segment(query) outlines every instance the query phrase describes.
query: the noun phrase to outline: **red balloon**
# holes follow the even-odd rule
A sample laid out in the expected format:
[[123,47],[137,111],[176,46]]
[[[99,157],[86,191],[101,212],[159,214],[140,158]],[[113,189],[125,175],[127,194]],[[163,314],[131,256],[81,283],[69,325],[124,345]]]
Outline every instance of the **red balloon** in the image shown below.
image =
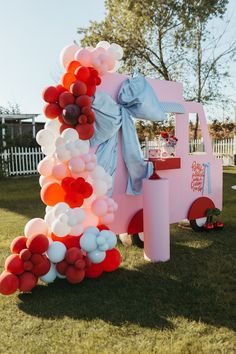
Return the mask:
[[111,250],[106,251],[106,257],[102,263],[101,264],[105,272],[110,272],[114,271],[120,266],[121,260],[121,255],[119,251],[115,248],[114,248]]
[[83,206],[82,205],[84,201],[84,198],[82,194],[80,194],[76,193],[76,194],[72,192],[67,192],[65,198],[65,203],[66,203],[72,208]]
[[4,271],[0,276],[0,293],[4,295],[10,295],[12,294],[18,289],[19,283],[18,277],[16,275],[6,271]]
[[62,93],[61,93],[59,97],[59,103],[62,108],[65,108],[67,105],[72,104],[74,103],[75,99],[72,93],[66,91]]
[[82,107],[84,106],[88,106],[90,107],[92,103],[92,101],[91,97],[90,97],[87,95],[82,95],[78,97],[77,98],[75,102],[78,106]]
[[77,124],[76,129],[79,135],[79,138],[82,140],[87,140],[91,138],[94,134],[94,128],[92,124],[86,124],[82,125],[78,125]]
[[92,195],[93,191],[92,185],[87,182],[85,182],[84,185],[84,189],[83,196],[84,198],[88,198]]
[[18,275],[23,273],[24,271],[24,263],[20,258],[18,254],[14,254],[9,256],[8,256],[5,262],[5,270],[11,273]]
[[25,272],[19,276],[19,290],[23,292],[29,292],[37,285],[37,281],[38,281],[37,277],[30,272]]
[[84,279],[85,275],[85,271],[83,270],[78,269],[73,266],[69,266],[66,272],[66,277],[69,283],[75,284],[79,283]]
[[70,73],[65,73],[62,78],[62,83],[64,87],[68,90],[69,90],[72,83],[75,82],[77,78],[76,77],[74,74],[69,72]]
[[49,246],[49,242],[48,237],[42,234],[37,234],[39,235],[33,235],[29,237],[28,236],[27,242],[26,244],[28,249],[33,253],[44,254],[42,253],[46,252]]
[[87,90],[86,95],[91,96],[93,96],[95,94],[96,90],[96,84],[92,85],[87,85]]
[[89,116],[92,111],[90,106],[83,106],[81,112],[83,114],[87,116]]
[[98,71],[92,67],[87,68],[89,69],[90,73],[90,75],[94,77],[98,77]]
[[96,77],[92,76],[88,79],[87,84],[87,85],[92,86],[96,86]]
[[85,272],[85,276],[88,278],[97,278],[101,276],[103,272],[103,268],[101,264],[102,263],[96,264],[92,263],[86,270]]
[[53,206],[58,203],[61,202],[63,202],[65,197],[65,193],[63,189],[59,183],[53,182],[49,182],[43,186],[40,193],[43,203],[49,206]]
[[63,86],[59,84],[59,85],[56,86],[57,90],[59,93],[59,95],[63,92],[67,91],[65,87],[64,89],[64,86]]
[[100,77],[96,77],[96,84],[97,86],[101,84],[101,78]]
[[70,90],[72,94],[76,96],[85,95],[87,91],[87,87],[85,83],[79,80],[75,81],[70,87]]
[[78,80],[80,80],[84,82],[87,82],[88,78],[89,80],[90,74],[90,70],[86,67],[80,66],[82,67],[80,67],[75,70],[75,74]]
[[33,254],[31,258],[31,262],[33,263],[33,267],[31,271],[32,273],[38,277],[38,276],[42,276],[46,274],[47,274],[50,269],[51,265],[51,263],[48,258],[44,255],[39,254],[35,253],[36,254]]
[[56,87],[52,86],[50,86],[46,88],[45,89],[42,94],[44,100],[49,103],[56,103],[58,101],[59,93],[59,92]]
[[92,111],[91,111],[88,117],[88,122],[89,124],[93,124],[95,121],[95,113]]
[[68,235],[64,237],[59,237],[52,233],[51,232],[51,237],[53,241],[57,241],[61,242],[65,245],[67,249],[74,247],[80,248],[80,241],[81,235],[76,236],[72,236]]
[[62,124],[66,123],[65,122],[63,118],[63,113],[61,113],[58,117],[58,121]]
[[24,236],[20,236],[16,237],[11,243],[10,248],[11,253],[19,254],[22,249],[26,248],[26,244],[27,238]]
[[32,254],[31,253],[29,249],[25,248],[26,249],[22,249],[19,255],[22,260],[25,261],[29,260]]
[[43,109],[45,116],[50,119],[54,119],[58,117],[61,112],[61,110],[60,106],[56,103],[49,103],[45,105]]
[[33,268],[33,263],[30,261],[24,261],[24,270],[27,271],[31,271]]
[[62,261],[56,264],[56,269],[60,274],[65,275],[66,273],[66,271],[69,265],[68,264],[65,260]]
[[78,119],[78,122],[82,125],[87,124],[87,116],[85,114],[81,114]]
[[71,189],[71,185],[73,181],[74,183],[75,179],[76,178],[70,177],[66,177],[62,179],[61,184],[62,188],[66,191],[70,191]]
[[68,264],[74,264],[78,259],[82,259],[83,258],[83,254],[82,251],[78,248],[75,247],[68,249],[65,256],[65,259]]
[[60,128],[60,133],[62,133],[65,129],[72,128],[72,126],[67,124],[62,124]]
[[98,231],[106,230],[110,230],[109,227],[103,224],[102,225],[98,225],[97,228],[100,230]]
[[75,70],[81,65],[79,61],[76,61],[74,60],[72,61],[68,64],[66,68],[67,72],[69,72],[73,74],[74,74]]

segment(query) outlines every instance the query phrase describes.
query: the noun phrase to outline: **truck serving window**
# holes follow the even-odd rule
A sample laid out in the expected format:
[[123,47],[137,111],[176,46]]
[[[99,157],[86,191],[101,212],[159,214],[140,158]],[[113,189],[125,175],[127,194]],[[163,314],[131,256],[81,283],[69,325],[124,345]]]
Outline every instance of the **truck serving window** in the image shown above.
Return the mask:
[[189,116],[189,153],[190,155],[201,154],[206,154],[205,150],[204,141],[202,133],[202,131],[198,114],[194,113],[190,113]]

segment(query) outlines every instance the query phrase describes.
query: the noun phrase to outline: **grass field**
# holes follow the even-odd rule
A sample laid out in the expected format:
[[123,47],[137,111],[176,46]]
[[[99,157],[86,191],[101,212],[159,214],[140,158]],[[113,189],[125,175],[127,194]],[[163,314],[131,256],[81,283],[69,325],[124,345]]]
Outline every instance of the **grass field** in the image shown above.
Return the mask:
[[[231,190],[230,186],[236,183],[236,169],[226,169],[224,175],[224,209],[222,218],[226,225],[224,230],[216,233],[196,233],[178,228],[175,224],[171,228],[171,261],[161,264],[151,264],[144,261],[141,249],[119,245],[123,258],[122,267],[114,273],[106,274],[96,280],[86,280],[80,285],[74,286],[59,280],[50,285],[39,284],[30,294],[15,294],[8,297],[0,296],[0,353],[110,353],[235,353],[236,348],[235,329],[235,276],[236,272],[235,259],[236,211],[236,191]],[[39,188],[37,178],[0,179],[0,260],[1,270],[9,250],[9,245],[12,239],[23,232],[24,225],[30,218],[43,216],[44,208],[39,198]]]

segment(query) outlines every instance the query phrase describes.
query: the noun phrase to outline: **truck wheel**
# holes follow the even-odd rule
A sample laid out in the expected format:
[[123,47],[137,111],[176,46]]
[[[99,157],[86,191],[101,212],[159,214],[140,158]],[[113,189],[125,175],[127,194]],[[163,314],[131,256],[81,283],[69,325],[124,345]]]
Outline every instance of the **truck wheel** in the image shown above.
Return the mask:
[[207,218],[205,217],[201,218],[195,219],[194,220],[190,220],[190,225],[195,232],[200,232],[204,231],[203,225],[206,223]]
[[131,239],[132,237],[132,244],[135,245],[140,248],[144,248],[144,234],[141,232],[142,233],[132,234]]

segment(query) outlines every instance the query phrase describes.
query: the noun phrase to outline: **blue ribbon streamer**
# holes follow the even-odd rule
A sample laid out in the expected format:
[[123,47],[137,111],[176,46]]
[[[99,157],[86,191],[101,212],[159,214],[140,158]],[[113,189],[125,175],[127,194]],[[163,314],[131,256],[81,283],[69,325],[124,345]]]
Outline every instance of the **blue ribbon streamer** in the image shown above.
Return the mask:
[[[107,94],[97,89],[92,107],[96,115],[95,127],[95,132],[93,137],[90,141],[91,146],[98,146],[96,153],[99,164],[112,176],[114,181],[115,173],[117,162],[118,136],[118,132],[121,128],[122,144],[122,155],[128,171],[128,182],[126,190],[126,194],[137,195],[142,193],[142,179],[147,178],[152,174],[153,170],[152,164],[145,161],[142,153],[133,118],[155,121],[163,121],[165,118],[165,112],[154,91],[147,81],[141,74],[133,78],[130,78],[124,81],[119,91],[117,103]],[[112,195],[112,189],[109,194]]]
[[211,167],[210,162],[206,162],[208,163],[203,163],[204,168],[203,183],[202,195],[204,195],[204,193],[206,182],[206,176],[207,178],[207,188],[208,194],[211,194],[212,190],[211,185]]

